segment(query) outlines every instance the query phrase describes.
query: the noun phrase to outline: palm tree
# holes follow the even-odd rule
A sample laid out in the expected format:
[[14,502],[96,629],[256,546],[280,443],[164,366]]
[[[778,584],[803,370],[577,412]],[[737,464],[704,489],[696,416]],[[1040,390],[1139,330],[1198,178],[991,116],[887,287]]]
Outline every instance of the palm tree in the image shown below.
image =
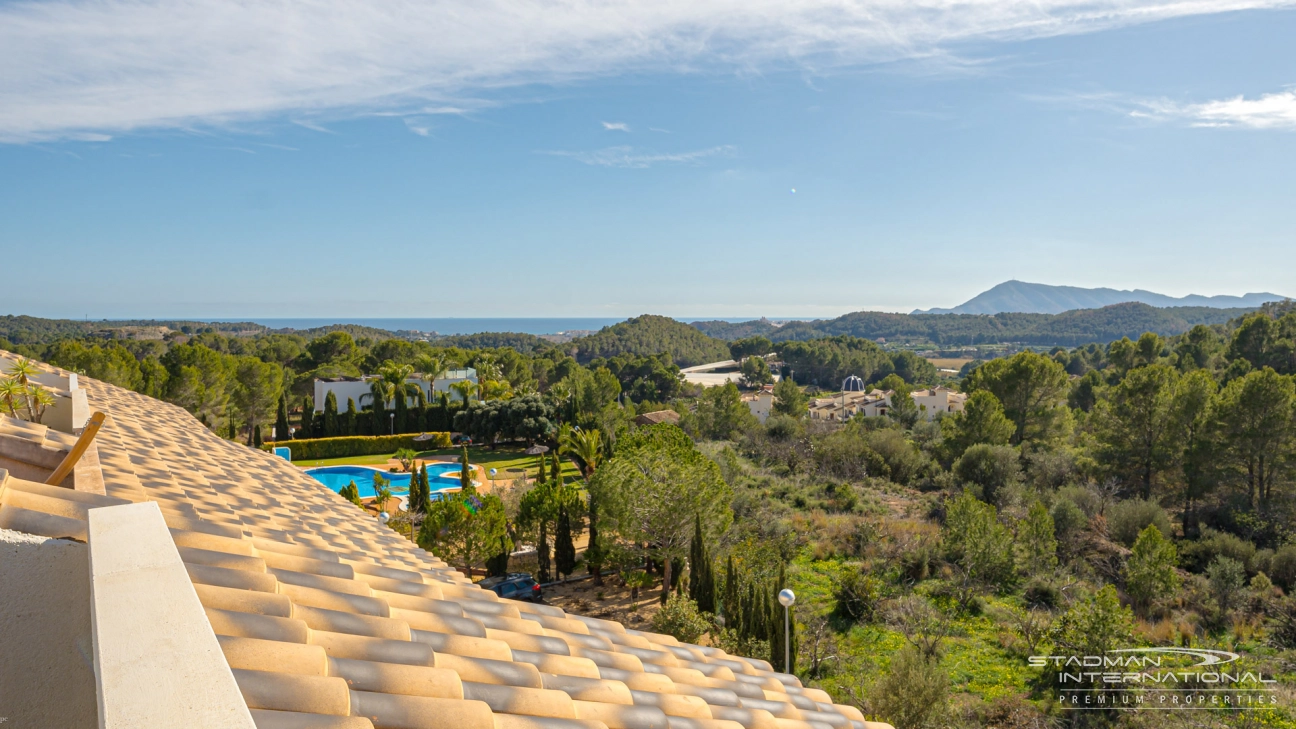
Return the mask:
[[[564,424],[559,432],[558,445],[559,452],[567,455],[576,465],[586,483],[587,494],[589,491],[589,482],[602,462],[604,455],[602,432],[596,429],[582,430]],[[587,504],[589,538],[586,553],[586,560],[596,586],[602,585],[601,569],[603,554],[599,540],[597,503],[591,493]]]
[[416,359],[414,365],[414,371],[420,374],[428,386],[429,398],[435,393],[435,381],[443,377],[447,372],[450,363],[442,356],[427,354],[423,354]]
[[47,407],[55,403],[55,398],[49,391],[38,385],[34,384],[27,387],[27,404],[29,412],[31,416],[31,422],[40,423]]
[[[39,422],[39,416],[37,412],[38,398],[45,405],[52,404],[52,399],[47,392],[32,382],[32,378],[40,371],[35,362],[23,356],[12,364],[6,373],[8,377],[22,386],[22,398],[28,414],[28,420],[32,422]],[[39,390],[44,396],[35,394]],[[39,408],[43,415],[44,406]],[[47,397],[50,402],[43,402]]]
[[463,380],[451,384],[450,388],[455,391],[466,405],[468,404],[475,393],[477,385],[469,380]]
[[13,417],[18,417],[18,408],[20,402],[25,404],[27,392],[26,387],[15,378],[11,377],[0,379],[0,412],[6,412]]
[[478,379],[479,399],[486,400],[487,396],[488,386],[491,386],[493,391],[498,392],[499,381],[503,379],[501,368],[490,355],[482,355],[474,365]]
[[559,434],[559,452],[567,455],[577,467],[585,481],[588,482],[602,462],[604,453],[602,432],[595,429],[588,430],[574,429],[564,425]]
[[24,357],[22,357],[12,364],[5,374],[19,381],[24,386],[30,384],[30,379],[39,373],[39,369],[34,361]]
[[417,386],[407,381],[414,374],[414,366],[407,364],[398,364],[388,359],[378,371],[384,392],[389,394],[387,399],[393,400],[397,397],[408,397],[411,389]]

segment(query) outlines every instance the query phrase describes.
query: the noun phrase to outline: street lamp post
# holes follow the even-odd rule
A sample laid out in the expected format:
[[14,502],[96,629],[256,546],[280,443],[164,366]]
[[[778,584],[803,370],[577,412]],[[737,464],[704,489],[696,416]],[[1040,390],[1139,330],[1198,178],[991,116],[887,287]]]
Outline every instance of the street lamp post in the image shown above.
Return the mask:
[[794,593],[791,589],[783,589],[778,594],[778,601],[785,609],[785,661],[784,668],[786,673],[790,673],[790,624],[789,609],[795,602],[796,597]]
[[390,434],[394,436],[394,413],[390,413],[389,416],[391,425],[391,429]]

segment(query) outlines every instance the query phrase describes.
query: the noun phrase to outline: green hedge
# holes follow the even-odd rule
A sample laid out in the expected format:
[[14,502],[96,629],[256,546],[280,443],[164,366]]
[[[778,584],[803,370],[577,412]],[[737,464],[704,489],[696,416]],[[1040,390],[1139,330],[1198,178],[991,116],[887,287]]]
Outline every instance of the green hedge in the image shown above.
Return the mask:
[[406,448],[421,451],[451,447],[451,435],[446,432],[429,433],[434,437],[432,441],[414,442],[415,434],[406,434],[390,436],[354,436],[284,441],[277,443],[267,443],[262,446],[262,450],[271,451],[276,446],[290,448],[293,461],[338,458],[393,453],[400,449]]

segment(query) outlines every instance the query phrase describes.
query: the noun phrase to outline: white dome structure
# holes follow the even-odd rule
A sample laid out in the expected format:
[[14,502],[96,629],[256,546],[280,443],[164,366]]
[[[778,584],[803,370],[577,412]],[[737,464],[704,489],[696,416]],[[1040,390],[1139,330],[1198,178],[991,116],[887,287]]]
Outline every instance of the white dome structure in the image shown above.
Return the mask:
[[859,376],[851,375],[844,380],[842,387],[842,392],[861,392],[865,391],[865,383]]

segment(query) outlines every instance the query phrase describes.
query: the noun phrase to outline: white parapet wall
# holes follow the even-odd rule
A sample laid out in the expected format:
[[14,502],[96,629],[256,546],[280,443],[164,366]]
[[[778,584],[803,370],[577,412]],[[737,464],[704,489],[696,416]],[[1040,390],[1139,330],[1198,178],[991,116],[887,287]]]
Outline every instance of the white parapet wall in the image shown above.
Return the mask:
[[234,729],[255,729],[254,723],[155,501],[92,509],[88,512],[93,653],[101,729],[169,729],[181,727],[218,727]]

